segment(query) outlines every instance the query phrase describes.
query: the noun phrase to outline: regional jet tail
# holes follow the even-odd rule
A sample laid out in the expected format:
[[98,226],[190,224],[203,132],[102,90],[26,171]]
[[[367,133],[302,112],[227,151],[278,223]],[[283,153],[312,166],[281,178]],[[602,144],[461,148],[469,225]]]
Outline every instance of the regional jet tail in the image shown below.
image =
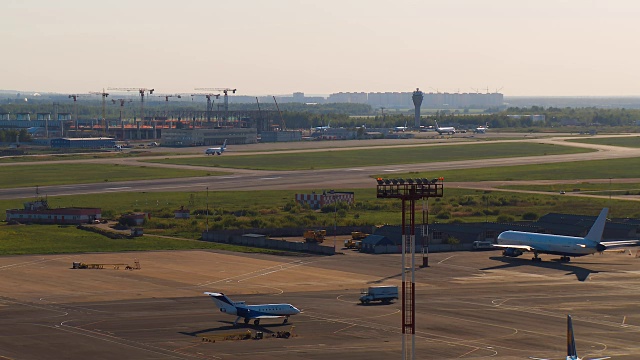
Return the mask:
[[[578,357],[576,349],[574,334],[572,323],[572,319],[569,314],[567,317],[567,355],[566,360],[584,360]],[[583,359],[586,360],[603,360],[611,358],[609,357],[600,357],[602,358]],[[552,360],[550,359],[542,358],[530,357],[530,359],[537,360]]]
[[456,129],[453,127],[439,127],[437,122],[435,119],[435,130],[441,135],[446,133],[447,134],[454,134],[456,133]]
[[272,304],[246,305],[245,301],[232,302],[227,296],[222,293],[205,292],[204,294],[209,295],[221,312],[231,315],[236,315],[237,317],[234,323],[234,327],[240,319],[244,317],[244,323],[248,324],[250,320],[254,320],[254,325],[259,325],[261,319],[271,319],[284,317],[283,325],[284,324],[288,323],[288,320],[291,315],[295,315],[302,312],[291,304]]
[[222,154],[226,149],[227,139],[225,139],[223,144],[221,147],[217,147],[209,148],[205,150],[205,154],[210,155],[222,155]]
[[328,126],[319,126],[315,127],[315,130],[318,131],[323,131],[331,128],[330,125],[330,120],[327,125]]
[[588,233],[584,238],[578,237],[515,231],[505,231],[498,235],[497,243],[492,246],[503,248],[503,256],[514,257],[520,256],[526,251],[533,252],[534,256],[532,260],[537,261],[541,261],[537,254],[547,254],[560,255],[562,261],[570,261],[570,256],[577,257],[602,252],[608,248],[635,245],[640,245],[640,240],[612,241],[602,242],[602,236],[605,225],[608,208],[603,209]]

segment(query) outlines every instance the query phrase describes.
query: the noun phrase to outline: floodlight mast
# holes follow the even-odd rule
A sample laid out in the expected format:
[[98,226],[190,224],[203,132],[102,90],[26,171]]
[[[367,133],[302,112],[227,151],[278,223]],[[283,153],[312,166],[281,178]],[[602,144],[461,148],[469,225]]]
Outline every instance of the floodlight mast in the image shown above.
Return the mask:
[[[377,198],[399,198],[402,202],[402,337],[402,360],[415,360],[415,204],[417,200],[432,197],[443,197],[443,182],[444,178],[440,177],[432,180],[424,179],[387,179],[377,178]],[[410,280],[407,279],[407,272],[410,272]],[[410,259],[406,259],[408,253],[410,253]]]

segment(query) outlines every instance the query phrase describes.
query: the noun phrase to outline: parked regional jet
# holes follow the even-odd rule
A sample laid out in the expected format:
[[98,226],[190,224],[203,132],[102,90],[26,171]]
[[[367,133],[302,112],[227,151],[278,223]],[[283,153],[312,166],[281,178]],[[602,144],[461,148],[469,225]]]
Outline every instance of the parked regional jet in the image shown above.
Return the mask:
[[446,133],[447,134],[454,134],[456,133],[456,129],[453,127],[439,127],[436,119],[435,122],[435,130],[441,135]]
[[259,325],[261,319],[271,319],[284,317],[283,325],[287,323],[290,316],[302,312],[291,304],[272,304],[246,305],[245,301],[232,302],[227,296],[222,293],[205,292],[204,294],[209,295],[216,304],[221,312],[237,316],[233,326],[235,326],[240,319],[243,318],[246,325],[250,320],[254,320],[254,325]]
[[[567,355],[566,360],[583,360],[582,358],[578,357],[576,347],[573,328],[572,323],[572,319],[569,314],[567,317]],[[602,358],[583,359],[586,360],[601,360],[610,359],[610,357],[600,357]],[[532,357],[529,359],[538,360],[551,360],[551,359]]]
[[226,149],[226,147],[227,139],[225,139],[223,144],[221,147],[217,147],[209,148],[205,150],[205,154],[210,155],[215,155],[213,154],[221,155]]
[[547,254],[562,255],[561,260],[568,262],[571,256],[575,257],[582,256],[604,251],[609,247],[618,247],[628,245],[640,245],[640,240],[631,240],[602,242],[602,236],[605,225],[608,208],[603,209],[586,236],[584,238],[580,237],[515,231],[505,231],[498,235],[497,242],[494,247],[504,248],[503,255],[510,257],[516,257],[522,255],[524,251],[529,251],[534,253],[533,261],[542,261],[537,255],[541,253]]

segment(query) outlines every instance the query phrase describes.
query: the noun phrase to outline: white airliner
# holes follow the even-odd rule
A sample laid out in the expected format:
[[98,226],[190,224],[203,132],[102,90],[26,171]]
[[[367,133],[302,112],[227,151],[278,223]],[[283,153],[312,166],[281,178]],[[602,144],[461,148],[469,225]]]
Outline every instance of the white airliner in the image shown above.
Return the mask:
[[327,125],[328,126],[318,126],[314,128],[315,130],[319,131],[323,131],[331,128],[330,125],[330,120]]
[[498,235],[497,242],[494,247],[504,248],[503,255],[510,257],[516,257],[522,255],[524,251],[529,251],[534,253],[533,261],[542,261],[537,255],[541,253],[547,254],[560,255],[562,261],[570,261],[570,256],[577,257],[602,252],[609,247],[616,247],[630,245],[639,245],[640,240],[630,240],[602,242],[602,235],[604,230],[608,208],[603,209],[586,236],[584,238],[580,237],[515,231],[505,231]]
[[259,325],[261,319],[271,319],[284,317],[283,325],[284,324],[288,323],[289,316],[299,314],[301,311],[291,304],[270,304],[248,305],[243,301],[232,302],[227,296],[222,293],[205,292],[204,294],[209,295],[216,304],[221,312],[231,315],[236,315],[237,317],[234,323],[234,327],[240,319],[244,317],[244,323],[248,324],[250,320],[254,320],[254,325]]
[[436,119],[435,122],[435,130],[441,135],[446,133],[447,134],[454,134],[456,133],[456,129],[453,127],[439,127]]
[[223,144],[221,147],[217,147],[209,148],[205,150],[205,154],[210,155],[222,155],[222,154],[226,149],[226,147],[227,139],[225,139]]
[[[572,323],[572,319],[569,314],[567,317],[567,355],[566,360],[583,360],[582,358],[578,357],[576,347],[573,328]],[[600,357],[602,358],[583,359],[586,360],[601,360],[610,359],[610,357]],[[537,360],[552,360],[550,359],[544,358],[530,357],[530,359]]]
[[394,127],[394,131],[399,132],[405,132],[403,131],[410,129],[407,127],[407,123],[406,121],[404,126],[400,126]]
[[485,126],[478,126],[475,130],[474,128],[474,133],[485,134],[488,129],[488,123],[486,123]]

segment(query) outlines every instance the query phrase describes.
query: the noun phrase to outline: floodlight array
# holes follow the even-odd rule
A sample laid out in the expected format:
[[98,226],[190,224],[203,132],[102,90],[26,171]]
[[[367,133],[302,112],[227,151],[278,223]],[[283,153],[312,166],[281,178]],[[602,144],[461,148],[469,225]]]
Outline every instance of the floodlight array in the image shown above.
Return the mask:
[[431,179],[423,178],[393,178],[389,179],[377,178],[377,198],[394,198],[417,199],[432,197],[443,197],[443,187],[444,177],[439,177]]

